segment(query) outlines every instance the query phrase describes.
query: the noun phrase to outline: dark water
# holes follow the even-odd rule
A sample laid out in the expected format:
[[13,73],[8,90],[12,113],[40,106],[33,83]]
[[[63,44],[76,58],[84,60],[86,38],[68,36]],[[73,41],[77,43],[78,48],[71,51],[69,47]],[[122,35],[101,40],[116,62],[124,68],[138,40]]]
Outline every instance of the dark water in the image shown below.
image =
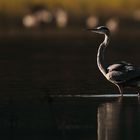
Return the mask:
[[[96,64],[96,56],[97,50],[99,45],[103,39],[102,36],[82,31],[70,31],[43,31],[27,31],[21,30],[17,32],[12,31],[6,35],[5,34],[0,36],[0,66],[1,64],[0,75],[1,91],[8,93],[12,92],[16,93],[41,92],[51,94],[77,94],[110,93],[118,92],[118,89],[105,79],[99,71]],[[129,30],[126,32],[118,32],[118,34],[112,36],[112,39],[109,47],[107,48],[106,53],[105,60],[107,64],[111,64],[120,61],[124,60],[133,63],[134,65],[139,66],[139,50],[140,52],[139,43],[139,32],[135,31],[133,34],[133,30]],[[131,35],[127,34],[131,31]]]
[[[7,34],[5,33],[0,36],[0,87],[0,138],[6,140],[21,140],[27,139],[42,140],[46,139],[53,140],[79,140],[91,139],[102,140],[136,140],[140,139],[140,109],[138,97],[124,97],[124,99],[120,99],[117,97],[88,97],[84,98],[80,97],[64,97],[64,95],[86,95],[118,93],[118,89],[108,82],[104,78],[100,73],[96,65],[96,57],[97,47],[103,38],[99,36],[93,36],[92,34],[81,31],[35,31],[20,31],[16,32],[12,31]],[[139,65],[139,34],[136,30],[136,35],[130,29],[131,35],[129,36],[128,31],[113,36],[111,44],[106,53],[106,62],[111,63],[122,60],[127,60],[131,62],[135,65]],[[61,98],[57,95],[63,95]]]
[[0,103],[0,131],[0,138],[6,140],[32,140],[30,139],[39,140],[37,139],[43,140],[47,139],[52,140],[78,140],[94,140],[92,139],[99,140],[140,140],[140,106],[139,101],[137,97],[125,97],[121,99],[117,97],[97,97],[93,98],[89,97],[85,98],[79,97],[58,97],[52,98],[45,95],[19,96],[15,96],[10,98],[6,97],[1,98]]

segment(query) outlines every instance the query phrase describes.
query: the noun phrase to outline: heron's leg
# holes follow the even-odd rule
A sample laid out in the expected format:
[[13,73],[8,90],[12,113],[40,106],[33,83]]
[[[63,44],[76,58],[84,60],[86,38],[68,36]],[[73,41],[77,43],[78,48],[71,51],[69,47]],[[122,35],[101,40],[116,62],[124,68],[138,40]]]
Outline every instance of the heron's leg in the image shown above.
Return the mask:
[[138,87],[134,89],[137,91],[138,97],[140,97],[140,87],[139,89]]
[[138,101],[139,103],[140,101],[140,88],[139,87],[135,87],[133,88],[137,91]]
[[140,93],[138,91],[138,103],[140,100]]
[[138,88],[138,97],[140,97],[140,88]]
[[123,86],[119,85],[117,85],[118,88],[121,95],[122,97],[123,95]]
[[140,102],[140,89],[138,88],[137,87],[138,95],[138,102]]
[[119,96],[118,102],[121,103],[123,99],[123,87],[119,85],[116,86],[118,87],[120,94],[120,98]]

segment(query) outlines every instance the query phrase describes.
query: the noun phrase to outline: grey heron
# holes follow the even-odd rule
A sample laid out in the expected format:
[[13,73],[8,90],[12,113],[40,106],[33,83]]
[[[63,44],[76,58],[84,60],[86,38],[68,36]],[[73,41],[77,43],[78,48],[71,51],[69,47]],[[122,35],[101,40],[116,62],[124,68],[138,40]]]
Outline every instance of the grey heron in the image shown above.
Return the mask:
[[140,85],[140,68],[138,68],[134,67],[131,63],[126,63],[128,62],[122,61],[123,62],[113,64],[109,66],[106,66],[104,62],[104,54],[105,50],[109,43],[110,37],[110,31],[107,27],[103,26],[98,27],[93,29],[87,29],[89,30],[96,33],[103,34],[105,36],[104,40],[100,45],[98,49],[97,56],[97,63],[98,67],[101,72],[106,78],[109,81],[117,86],[121,95],[122,96],[123,96],[123,92],[124,88],[133,88],[137,89],[138,95],[139,97]]

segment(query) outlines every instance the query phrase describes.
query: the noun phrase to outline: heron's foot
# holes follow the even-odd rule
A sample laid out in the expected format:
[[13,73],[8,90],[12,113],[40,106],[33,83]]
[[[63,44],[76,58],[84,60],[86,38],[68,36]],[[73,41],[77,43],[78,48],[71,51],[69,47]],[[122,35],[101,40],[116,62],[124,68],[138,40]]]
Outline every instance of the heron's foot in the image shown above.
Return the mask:
[[140,93],[138,91],[138,101],[140,101]]
[[120,94],[119,99],[118,97],[118,102],[121,103],[123,99],[123,94]]
[[140,104],[140,93],[138,91],[138,101]]
[[120,97],[123,97],[123,92],[121,92],[120,95]]

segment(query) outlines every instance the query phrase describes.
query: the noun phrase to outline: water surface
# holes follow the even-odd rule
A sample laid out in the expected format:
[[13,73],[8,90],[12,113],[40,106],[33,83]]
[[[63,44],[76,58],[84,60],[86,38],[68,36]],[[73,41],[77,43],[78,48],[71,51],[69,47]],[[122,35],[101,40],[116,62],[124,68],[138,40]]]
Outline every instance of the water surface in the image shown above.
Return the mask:
[[44,94],[39,95],[30,96],[24,95],[25,96],[7,97],[1,97],[0,102],[0,109],[1,107],[0,116],[0,128],[1,132],[0,138],[7,140],[25,140],[23,139],[29,140],[33,139],[36,140],[40,139],[41,140],[47,139],[56,140],[71,140],[71,139],[75,140],[79,139],[80,140],[94,140],[92,139],[101,140],[140,140],[140,108],[139,99],[136,97],[126,97],[122,98],[114,96],[106,97],[82,97],[50,97]]

